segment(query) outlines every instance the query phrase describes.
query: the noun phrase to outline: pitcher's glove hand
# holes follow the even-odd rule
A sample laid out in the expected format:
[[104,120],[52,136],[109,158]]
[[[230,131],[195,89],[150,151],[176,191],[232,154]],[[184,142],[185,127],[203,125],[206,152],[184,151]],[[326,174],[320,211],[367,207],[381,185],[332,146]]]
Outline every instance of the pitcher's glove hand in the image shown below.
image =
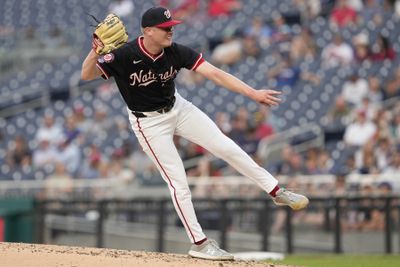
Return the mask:
[[95,52],[100,55],[108,53],[126,43],[128,39],[128,35],[125,28],[124,24],[118,16],[114,14],[109,14],[106,18],[97,25],[95,30],[93,34],[92,47]]

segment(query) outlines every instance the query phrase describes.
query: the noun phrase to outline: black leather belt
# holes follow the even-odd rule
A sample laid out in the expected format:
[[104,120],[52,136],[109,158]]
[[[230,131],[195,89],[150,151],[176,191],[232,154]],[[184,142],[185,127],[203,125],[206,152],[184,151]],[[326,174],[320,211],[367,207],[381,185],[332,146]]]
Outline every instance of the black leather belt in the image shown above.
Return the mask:
[[175,97],[174,97],[171,103],[166,106],[154,111],[144,112],[131,111],[134,116],[138,118],[150,117],[153,116],[161,114],[164,114],[168,112],[173,108],[175,101]]

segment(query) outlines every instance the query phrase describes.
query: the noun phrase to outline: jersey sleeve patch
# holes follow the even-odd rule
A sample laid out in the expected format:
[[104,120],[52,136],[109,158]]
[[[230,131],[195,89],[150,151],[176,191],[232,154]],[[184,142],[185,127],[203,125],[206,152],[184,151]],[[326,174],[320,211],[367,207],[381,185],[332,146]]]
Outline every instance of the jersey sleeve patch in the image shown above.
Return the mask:
[[100,69],[102,73],[101,77],[107,80],[112,76],[115,76],[116,74],[116,65],[117,61],[115,60],[117,56],[114,52],[110,52],[110,53],[105,54],[98,57],[96,64],[99,69]]
[[105,63],[109,63],[113,62],[113,61],[115,57],[113,53],[109,53],[107,54],[106,54],[102,57]]

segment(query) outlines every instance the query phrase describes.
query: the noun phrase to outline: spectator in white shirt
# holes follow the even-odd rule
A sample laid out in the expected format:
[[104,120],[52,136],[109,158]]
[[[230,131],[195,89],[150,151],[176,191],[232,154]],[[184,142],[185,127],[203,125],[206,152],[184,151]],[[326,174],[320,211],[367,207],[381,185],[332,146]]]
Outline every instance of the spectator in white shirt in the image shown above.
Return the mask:
[[344,98],[347,102],[356,106],[360,105],[362,102],[363,98],[365,98],[368,94],[369,90],[368,83],[365,79],[359,77],[357,73],[352,73],[348,78],[348,79],[344,84],[342,88],[342,94]]
[[377,128],[375,124],[367,120],[365,111],[360,110],[357,114],[356,121],[351,124],[347,126],[345,132],[344,136],[344,140],[347,145],[354,146],[362,146],[368,142],[375,134]]
[[375,118],[377,114],[379,109],[379,105],[374,104],[376,103],[371,103],[371,102],[368,96],[367,96],[363,98],[361,103],[356,107],[355,112],[362,111],[363,111],[367,114],[366,115],[367,120],[369,120],[373,121]]
[[38,147],[33,153],[33,157],[32,161],[34,167],[39,168],[43,167],[48,164],[54,164],[56,160],[57,155],[57,151],[51,146],[50,147],[50,143],[48,139],[41,139],[39,143]]
[[340,66],[347,66],[353,61],[354,57],[353,51],[351,46],[343,41],[343,37],[339,34],[335,34],[333,38],[332,42],[325,47],[322,51],[322,59],[324,67],[329,68]]
[[62,127],[54,123],[54,118],[52,114],[46,114],[43,119],[43,123],[42,124],[39,128],[37,132],[35,137],[36,141],[40,143],[43,139],[49,141],[50,145],[55,146],[57,145],[63,136]]

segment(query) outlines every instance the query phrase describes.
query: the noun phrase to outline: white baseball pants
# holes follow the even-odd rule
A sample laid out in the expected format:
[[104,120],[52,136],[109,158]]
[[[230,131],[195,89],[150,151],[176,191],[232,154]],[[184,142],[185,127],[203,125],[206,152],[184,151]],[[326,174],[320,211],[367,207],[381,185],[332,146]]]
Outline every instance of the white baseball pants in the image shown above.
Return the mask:
[[175,93],[176,99],[174,106],[168,113],[155,115],[150,117],[140,118],[136,118],[128,109],[130,123],[143,149],[156,165],[162,176],[168,185],[175,209],[185,228],[188,236],[192,243],[195,243],[202,240],[206,237],[197,219],[192,203],[191,196],[183,163],[173,141],[173,135],[181,136],[186,139],[203,147],[219,158],[223,159],[243,175],[250,178],[264,190],[268,193],[274,189],[278,182],[271,174],[254,162],[252,158],[245,152],[233,141],[221,132],[215,124],[209,117],[190,102],[181,97],[178,93]]

